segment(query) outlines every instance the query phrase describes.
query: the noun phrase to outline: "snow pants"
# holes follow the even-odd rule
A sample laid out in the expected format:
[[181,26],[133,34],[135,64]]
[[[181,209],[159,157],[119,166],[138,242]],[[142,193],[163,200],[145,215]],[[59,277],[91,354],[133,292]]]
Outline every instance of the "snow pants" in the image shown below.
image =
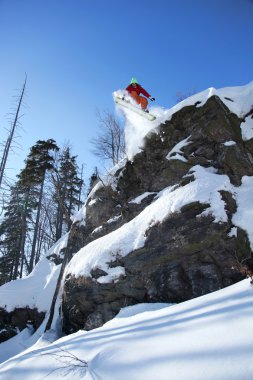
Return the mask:
[[136,91],[132,91],[130,94],[135,100],[138,103],[136,104],[140,104],[142,108],[143,109],[145,110],[146,109],[148,104],[148,100],[145,97],[138,95]]

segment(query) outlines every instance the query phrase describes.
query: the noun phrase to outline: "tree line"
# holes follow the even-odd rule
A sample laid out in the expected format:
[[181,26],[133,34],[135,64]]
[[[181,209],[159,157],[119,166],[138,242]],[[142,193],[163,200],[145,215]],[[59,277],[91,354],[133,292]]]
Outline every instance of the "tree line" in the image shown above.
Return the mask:
[[[25,162],[25,166],[17,176],[15,183],[10,185],[6,180],[5,171],[7,159],[15,138],[15,133],[19,123],[19,116],[25,93],[27,77],[25,80],[17,102],[17,108],[13,114],[13,120],[6,143],[4,144],[0,164],[1,211],[0,230],[0,285],[7,282],[24,276],[30,273],[43,255],[62,236],[69,231],[72,222],[71,215],[83,205],[82,198],[84,186],[82,168],[80,171],[76,160],[77,156],[73,156],[69,146],[60,149],[53,139],[39,140],[32,146]],[[98,112],[97,113],[99,125],[99,130],[96,137],[91,140],[94,155],[101,159],[103,165],[116,165],[125,155],[124,131],[121,123],[108,111]],[[90,178],[89,192],[100,177],[97,166]],[[7,187],[7,195],[3,191],[3,186]]]
[[42,256],[59,238],[69,230],[71,223],[71,214],[82,206],[81,196],[84,183],[76,161],[76,157],[71,154],[70,146],[60,149],[53,139],[37,141],[31,148],[25,163],[25,167],[21,170],[17,177],[17,181],[11,186],[9,200],[4,209],[4,216],[0,226],[0,284],[19,278],[31,272]]

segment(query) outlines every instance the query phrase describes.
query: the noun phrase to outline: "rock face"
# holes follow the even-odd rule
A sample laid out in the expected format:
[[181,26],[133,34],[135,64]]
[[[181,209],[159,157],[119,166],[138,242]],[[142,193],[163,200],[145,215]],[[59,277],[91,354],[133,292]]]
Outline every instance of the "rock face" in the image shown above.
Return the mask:
[[12,312],[8,312],[4,309],[0,308],[0,343],[1,343],[16,335],[18,331],[22,330],[28,326],[35,330],[39,327],[43,320],[45,316],[45,312],[40,312],[36,309],[22,308],[15,308]]
[[[252,255],[247,235],[244,231],[238,228],[236,236],[227,236],[233,226],[232,217],[236,211],[237,205],[231,194],[226,191],[220,191],[222,198],[226,205],[228,221],[223,223],[215,223],[211,215],[198,217],[209,205],[196,202],[185,205],[180,212],[171,215],[162,223],[156,224],[146,232],[145,246],[111,262],[110,267],[122,266],[126,274],[113,283],[100,284],[96,279],[104,274],[98,269],[93,271],[91,277],[81,277],[67,276],[64,284],[62,304],[64,331],[68,333],[83,329],[92,329],[100,326],[105,322],[114,317],[121,307],[143,302],[179,302],[211,292],[234,283],[243,278],[239,263]],[[241,186],[242,176],[253,176],[253,145],[251,140],[246,143],[242,140],[240,125],[242,121],[226,107],[218,97],[213,96],[202,106],[188,106],[175,113],[170,120],[161,125],[158,131],[147,136],[142,152],[135,156],[133,162],[128,162],[113,175],[117,187],[103,186],[98,189],[87,204],[86,227],[73,226],[70,238],[69,248],[74,253],[85,244],[114,230],[132,219],[151,203],[156,193],[168,186],[182,186],[193,179],[189,176],[184,177],[194,165],[216,168],[218,174],[226,174],[234,186]],[[181,154],[185,160],[169,160],[165,157],[183,139],[188,139],[188,144],[183,147]],[[151,194],[138,204],[128,201],[148,191]]]

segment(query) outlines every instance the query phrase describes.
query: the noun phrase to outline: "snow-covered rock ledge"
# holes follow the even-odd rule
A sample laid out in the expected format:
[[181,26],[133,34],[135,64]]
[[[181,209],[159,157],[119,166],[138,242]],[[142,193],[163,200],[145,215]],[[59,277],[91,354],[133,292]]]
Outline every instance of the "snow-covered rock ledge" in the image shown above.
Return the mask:
[[[87,244],[76,253],[67,267],[63,293],[64,330],[69,333],[83,327],[88,330],[100,326],[114,316],[122,306],[143,302],[178,302],[211,292],[240,280],[244,277],[240,264],[252,256],[252,228],[250,222],[253,204],[250,199],[253,174],[253,149],[242,140],[241,127],[242,119],[237,116],[249,111],[251,100],[244,102],[234,89],[229,98],[229,91],[219,92],[220,96],[232,99],[225,102],[212,90],[185,101],[158,125],[148,132],[142,140],[142,148],[129,160],[115,169],[110,182],[96,185],[86,206],[86,230],[90,224],[91,235]],[[245,89],[241,89],[241,94],[251,93],[251,85]],[[136,128],[143,125],[136,121]],[[113,217],[114,223],[107,223]],[[137,138],[133,131],[133,138]]]

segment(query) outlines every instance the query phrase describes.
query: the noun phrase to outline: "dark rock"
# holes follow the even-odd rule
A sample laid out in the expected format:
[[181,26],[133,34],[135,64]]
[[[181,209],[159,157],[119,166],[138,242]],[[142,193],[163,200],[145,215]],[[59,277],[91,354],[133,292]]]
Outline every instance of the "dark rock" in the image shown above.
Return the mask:
[[237,205],[235,200],[230,192],[222,190],[220,192],[222,199],[225,203],[225,209],[228,217],[231,222],[232,218],[232,217],[234,213],[235,213],[237,209]]
[[[245,260],[243,263],[247,268],[248,272],[248,276],[252,278],[251,279],[253,280],[253,257],[250,257],[246,259]],[[252,284],[252,280],[251,282]]]
[[[212,217],[197,217],[208,207],[197,202],[183,207],[180,213],[175,214],[166,221],[151,228],[148,232],[145,247],[139,249],[120,259],[120,263],[116,263],[125,268],[126,276],[111,284],[100,284],[93,278],[77,278],[69,277],[65,284],[63,299],[64,328],[67,334],[81,328],[89,329],[98,327],[113,317],[124,306],[144,302],[179,302],[205,294],[222,288],[242,279],[243,275],[236,268],[237,239],[231,239],[226,235],[230,228],[227,223],[219,224],[213,223]],[[245,251],[243,255],[251,255],[247,238],[242,244]]]
[[[237,206],[232,194],[223,190],[221,194],[229,220],[225,223],[215,223],[211,215],[205,217],[201,215],[210,205],[196,202],[183,206],[181,211],[169,216],[165,221],[153,226],[146,233],[145,246],[109,263],[110,267],[123,266],[126,274],[112,283],[106,284],[96,281],[106,273],[95,267],[90,276],[77,278],[70,276],[65,280],[62,303],[64,331],[68,333],[76,331],[81,328],[90,329],[98,327],[115,316],[122,307],[143,302],[181,302],[219,289],[234,283],[246,277],[237,264],[252,256],[247,234],[242,229],[237,228],[237,236],[229,237],[229,233],[233,227],[232,218]],[[215,168],[218,174],[226,174],[233,185],[240,186],[243,175],[253,175],[253,140],[242,142],[240,126],[241,120],[228,109],[217,96],[212,96],[202,107],[192,106],[185,107],[173,115],[171,119],[161,124],[155,133],[150,133],[146,138],[142,151],[135,156],[133,162],[128,162],[116,175],[117,188],[113,190],[110,186],[102,186],[96,191],[87,207],[87,215],[86,226],[74,226],[70,234],[70,250],[73,254],[89,242],[118,228],[135,217],[151,203],[156,193],[169,186],[184,186],[195,179],[190,170],[195,165]],[[189,143],[181,149],[181,154],[185,161],[167,159],[169,152],[180,142],[187,138]],[[138,204],[128,202],[145,192],[154,193]],[[114,216],[119,216],[112,224],[107,222]],[[234,145],[223,145],[228,141],[235,141]],[[92,232],[100,226],[99,230]]]
[[57,265],[62,264],[64,255],[66,250],[67,249],[62,249],[61,253],[59,254],[55,254],[55,253],[48,256],[47,257],[48,260],[55,263],[55,265]]
[[2,308],[0,308],[0,343],[16,335],[20,331],[27,327],[27,325],[32,326],[36,330],[40,325],[45,317],[45,312],[40,312],[36,309],[22,308],[15,308],[13,311],[9,312]]
[[91,270],[91,274],[92,278],[96,279],[102,276],[104,276],[108,274],[104,271],[98,268],[93,269]]

